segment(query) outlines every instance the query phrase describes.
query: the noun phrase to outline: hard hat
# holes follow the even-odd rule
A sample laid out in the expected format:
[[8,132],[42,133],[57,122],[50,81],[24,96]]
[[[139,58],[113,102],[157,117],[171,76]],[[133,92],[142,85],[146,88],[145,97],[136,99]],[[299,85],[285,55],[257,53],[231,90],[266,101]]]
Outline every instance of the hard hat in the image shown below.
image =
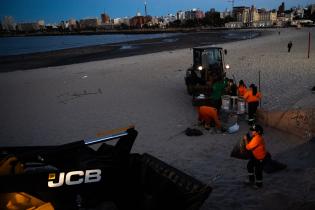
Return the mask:
[[252,131],[255,131],[259,133],[259,134],[263,134],[264,130],[263,132],[263,127],[257,124],[255,125],[254,123],[254,125],[250,127],[251,132]]

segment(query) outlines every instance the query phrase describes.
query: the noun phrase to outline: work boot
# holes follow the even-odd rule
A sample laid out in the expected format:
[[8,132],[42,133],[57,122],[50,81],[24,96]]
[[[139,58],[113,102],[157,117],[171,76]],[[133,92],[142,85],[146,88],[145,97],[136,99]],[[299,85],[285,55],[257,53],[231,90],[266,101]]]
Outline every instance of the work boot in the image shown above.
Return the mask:
[[244,181],[244,184],[249,185],[255,185],[255,176],[253,175],[248,175],[248,179]]
[[258,187],[258,186],[254,184],[255,185],[251,185],[251,188],[255,190],[258,190],[262,188],[260,187]]
[[263,187],[263,183],[262,180],[256,180],[256,182],[255,186],[258,188],[262,188]]
[[248,125],[251,126],[255,124],[255,120],[253,119],[248,119]]

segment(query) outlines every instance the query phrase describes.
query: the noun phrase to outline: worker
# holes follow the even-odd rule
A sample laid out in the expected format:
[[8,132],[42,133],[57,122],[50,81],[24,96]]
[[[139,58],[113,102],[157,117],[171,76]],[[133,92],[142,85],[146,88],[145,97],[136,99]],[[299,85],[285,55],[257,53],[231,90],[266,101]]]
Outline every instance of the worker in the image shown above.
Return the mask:
[[218,115],[217,109],[213,107],[207,106],[202,106],[198,107],[198,120],[200,124],[204,125],[204,128],[208,130],[210,129],[211,125],[211,124],[215,123],[215,127],[218,129],[222,130],[221,122],[220,121]]
[[212,87],[211,99],[214,107],[217,109],[218,113],[220,112],[221,107],[222,103],[222,99],[221,98],[224,93],[225,86],[224,81],[220,80],[215,82]]
[[250,184],[256,188],[261,188],[263,185],[263,161],[265,158],[267,153],[266,151],[265,144],[264,140],[262,136],[263,134],[263,130],[262,126],[258,125],[254,125],[250,128],[252,136],[250,140],[246,135],[244,138],[246,146],[246,149],[252,151],[252,156],[251,156],[247,165],[248,175],[248,181],[246,181],[246,184]]
[[250,87],[250,89],[244,94],[244,98],[248,104],[248,122],[250,125],[253,124],[255,119],[254,118],[255,115],[259,104],[259,102],[262,96],[260,92],[257,91],[257,87],[255,84],[251,84]]
[[226,94],[226,95],[235,96],[237,95],[237,87],[233,79],[229,79],[225,90]]
[[247,90],[247,88],[243,80],[241,80],[239,81],[238,90],[238,95],[239,97],[243,97]]
[[15,156],[8,156],[0,161],[0,176],[14,174],[18,174],[23,173],[24,169],[23,163],[22,165]]

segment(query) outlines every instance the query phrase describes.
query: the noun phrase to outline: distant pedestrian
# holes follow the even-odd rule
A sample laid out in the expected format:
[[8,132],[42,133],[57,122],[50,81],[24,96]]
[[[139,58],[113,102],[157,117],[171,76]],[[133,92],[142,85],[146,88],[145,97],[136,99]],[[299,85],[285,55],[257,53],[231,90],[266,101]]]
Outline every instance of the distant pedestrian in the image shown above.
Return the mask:
[[291,40],[290,43],[289,41],[287,48],[288,46],[288,52],[290,52],[293,44]]
[[278,35],[280,35],[280,31],[278,31]]

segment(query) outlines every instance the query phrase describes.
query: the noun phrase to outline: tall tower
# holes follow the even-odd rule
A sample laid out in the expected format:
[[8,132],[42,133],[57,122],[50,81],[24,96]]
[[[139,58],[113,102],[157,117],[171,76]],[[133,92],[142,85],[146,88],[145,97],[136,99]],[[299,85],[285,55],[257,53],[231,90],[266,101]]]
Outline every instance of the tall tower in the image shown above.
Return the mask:
[[147,2],[145,0],[144,4],[145,8],[145,16],[147,16]]

